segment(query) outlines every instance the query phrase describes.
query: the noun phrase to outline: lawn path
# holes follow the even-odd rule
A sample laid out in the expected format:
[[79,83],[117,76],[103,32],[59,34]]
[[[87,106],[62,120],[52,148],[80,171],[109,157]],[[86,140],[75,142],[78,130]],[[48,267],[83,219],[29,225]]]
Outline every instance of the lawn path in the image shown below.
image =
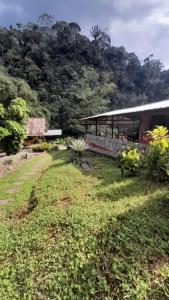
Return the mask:
[[35,183],[41,175],[44,170],[49,166],[52,160],[50,155],[46,153],[42,153],[44,154],[39,155],[28,161],[21,166],[20,166],[14,171],[7,174],[7,175],[0,179],[0,214],[1,218],[4,217],[6,212],[14,209],[29,198],[30,193]]

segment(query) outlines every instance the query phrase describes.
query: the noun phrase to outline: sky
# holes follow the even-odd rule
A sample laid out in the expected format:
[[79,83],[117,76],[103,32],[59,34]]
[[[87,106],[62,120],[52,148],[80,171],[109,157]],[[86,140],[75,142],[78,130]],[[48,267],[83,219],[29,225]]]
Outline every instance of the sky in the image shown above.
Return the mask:
[[107,28],[107,33],[111,36],[112,45],[117,46],[124,46],[127,51],[136,53],[142,62],[149,54],[154,54],[154,59],[160,59],[164,66],[164,68],[169,68],[169,0],[0,0],[0,25],[5,26],[13,25],[18,22],[25,23],[29,21],[36,22],[39,16],[46,12],[52,15],[56,21],[63,20],[77,22],[81,27],[82,33],[89,36],[90,27],[97,24],[104,29]]

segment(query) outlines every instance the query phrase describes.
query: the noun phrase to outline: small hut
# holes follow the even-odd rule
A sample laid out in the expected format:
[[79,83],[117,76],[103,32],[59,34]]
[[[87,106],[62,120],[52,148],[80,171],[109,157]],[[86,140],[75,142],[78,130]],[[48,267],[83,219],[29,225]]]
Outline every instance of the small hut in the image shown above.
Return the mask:
[[37,138],[52,139],[62,135],[62,130],[60,129],[51,129],[47,130],[46,122],[45,118],[29,118],[27,124],[26,128],[27,132],[27,135],[29,139],[33,138]]

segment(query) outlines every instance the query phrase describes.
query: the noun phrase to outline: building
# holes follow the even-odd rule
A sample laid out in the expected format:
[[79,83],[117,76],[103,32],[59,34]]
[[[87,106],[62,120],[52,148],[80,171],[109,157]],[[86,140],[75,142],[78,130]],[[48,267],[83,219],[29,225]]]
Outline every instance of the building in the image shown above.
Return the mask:
[[46,126],[46,122],[45,118],[29,118],[27,124],[26,128],[27,132],[27,136],[30,137],[43,137],[45,133]]
[[146,132],[153,129],[156,125],[162,125],[169,128],[169,100],[165,100],[157,102],[129,108],[116,110],[105,113],[87,117],[81,120],[81,124],[85,126],[86,136],[89,143],[94,147],[98,147],[104,149],[108,151],[113,151],[116,145],[120,148],[133,142],[139,143],[141,145],[149,143]]
[[27,132],[28,139],[29,138],[37,137],[44,138],[54,138],[62,135],[62,131],[61,129],[47,130],[46,122],[45,118],[29,118],[27,124],[26,128]]

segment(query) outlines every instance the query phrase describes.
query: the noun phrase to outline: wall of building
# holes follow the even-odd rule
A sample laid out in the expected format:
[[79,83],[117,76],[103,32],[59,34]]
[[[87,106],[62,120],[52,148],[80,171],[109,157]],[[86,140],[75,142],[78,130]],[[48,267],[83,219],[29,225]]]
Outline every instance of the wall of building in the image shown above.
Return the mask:
[[[86,139],[88,143],[94,146],[98,146],[102,147],[103,150],[108,150],[112,152],[115,156],[120,152],[127,147],[132,146],[133,144],[132,142],[124,140],[120,140],[108,138],[106,137],[98,136],[87,134],[86,135]],[[141,150],[144,149],[145,149],[145,145],[140,144],[136,143],[138,144],[135,143],[136,147]]]
[[150,114],[147,114],[143,113],[142,115],[141,113],[140,123],[139,138],[139,142],[142,143],[147,144],[148,142],[147,136],[146,135],[146,131],[149,130],[150,130],[150,121],[151,117]]
[[[168,110],[163,111],[147,112],[141,114],[140,123],[139,138],[139,142],[145,144],[149,143],[149,141],[146,134],[146,131],[153,129],[149,127],[151,127],[151,120],[153,116],[157,116],[164,115],[169,121],[169,114]],[[160,125],[162,124],[158,124],[156,125]],[[166,126],[168,127],[167,124]]]

